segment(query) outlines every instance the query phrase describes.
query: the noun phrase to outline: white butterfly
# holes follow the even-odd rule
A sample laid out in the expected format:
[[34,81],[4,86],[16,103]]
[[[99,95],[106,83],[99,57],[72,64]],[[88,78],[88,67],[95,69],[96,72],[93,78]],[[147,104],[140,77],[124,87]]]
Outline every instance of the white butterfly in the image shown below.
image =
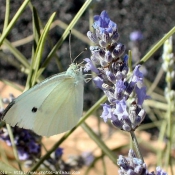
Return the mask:
[[22,94],[10,103],[5,110],[3,116],[2,120],[11,125],[12,126],[18,126],[18,127],[32,130],[39,135],[46,136],[50,136],[61,133],[67,131],[71,129],[75,126],[82,115],[83,109],[83,99],[84,81],[84,77],[82,73],[82,69],[76,64],[72,63],[66,72],[57,74],[51,77],[36,85],[27,91]]

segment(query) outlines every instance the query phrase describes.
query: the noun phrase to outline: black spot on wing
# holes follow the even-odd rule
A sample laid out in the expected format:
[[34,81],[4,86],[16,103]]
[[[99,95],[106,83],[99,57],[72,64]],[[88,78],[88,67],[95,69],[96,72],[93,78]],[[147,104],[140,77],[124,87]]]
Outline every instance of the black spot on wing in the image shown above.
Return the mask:
[[31,111],[34,113],[36,113],[38,109],[37,107],[33,107]]
[[15,103],[15,100],[14,100],[10,103],[9,104],[4,110],[2,114],[2,120],[4,118],[6,114]]

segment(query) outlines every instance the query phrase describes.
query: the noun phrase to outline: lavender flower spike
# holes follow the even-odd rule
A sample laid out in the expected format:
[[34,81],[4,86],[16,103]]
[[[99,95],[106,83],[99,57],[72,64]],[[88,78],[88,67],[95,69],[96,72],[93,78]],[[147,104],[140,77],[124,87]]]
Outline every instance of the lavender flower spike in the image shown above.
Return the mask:
[[137,158],[135,153],[134,151],[130,149],[128,155],[128,157],[123,157],[125,156],[120,155],[117,161],[118,166],[119,164],[120,170],[118,171],[119,173],[119,175],[169,175],[165,172],[159,167],[156,168],[156,173],[153,172],[149,173],[148,168],[147,170],[146,164],[142,162],[143,161]]
[[[119,36],[117,28],[117,24],[111,21],[106,11],[102,11],[101,14],[94,17],[94,22],[93,26],[96,32],[88,32],[87,34],[91,41],[93,41],[96,45],[90,47],[91,55],[91,60],[87,58],[84,60],[86,61],[85,70],[86,71],[90,70],[96,73],[97,77],[93,78],[94,82],[98,88],[102,89],[108,100],[108,103],[103,104],[103,112],[101,116],[105,122],[109,119],[114,126],[118,128],[128,132],[133,131],[140,125],[143,120],[145,116],[145,112],[142,107],[143,103],[148,97],[146,94],[146,88],[143,83],[143,74],[139,71],[140,65],[137,65],[134,70],[132,76],[130,80],[127,79],[128,73],[128,55],[123,56],[125,51],[125,46],[121,43],[118,42]],[[133,99],[131,103],[127,102],[131,94]]]
[[169,175],[167,173],[163,171],[160,167],[157,167],[156,170],[156,175]]

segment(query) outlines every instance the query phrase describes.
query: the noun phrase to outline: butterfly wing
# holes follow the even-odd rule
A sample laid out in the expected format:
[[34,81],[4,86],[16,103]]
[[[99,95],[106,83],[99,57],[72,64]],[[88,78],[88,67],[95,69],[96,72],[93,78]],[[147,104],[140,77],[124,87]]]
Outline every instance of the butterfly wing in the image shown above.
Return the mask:
[[[81,117],[83,105],[83,82],[75,83],[75,79],[72,77],[65,74],[58,74],[38,84],[32,88],[22,94],[11,103],[5,110],[3,120],[12,126],[16,125],[22,128],[28,129],[32,130],[38,134],[48,136],[60,133],[72,128],[77,120]],[[70,106],[73,105],[73,107],[70,112],[66,106]],[[65,123],[71,118],[72,125]],[[72,110],[78,106],[80,104],[80,109],[73,111]],[[56,125],[52,121],[58,124],[57,128],[60,126],[60,129],[55,130]],[[71,87],[71,84],[75,88],[68,88],[67,86]],[[77,89],[81,90],[81,96]],[[66,104],[69,103],[69,105]]]
[[[71,129],[75,126],[82,115],[83,107],[83,82],[76,84],[74,79],[70,78],[66,79],[65,79],[63,83],[57,85],[53,91],[50,94],[44,101],[41,106],[36,117],[36,121],[34,126],[35,130],[35,132],[40,134],[42,135],[49,136],[60,133],[64,132]],[[59,95],[58,99],[54,97],[58,94],[60,94]],[[43,116],[42,111],[45,111]]]

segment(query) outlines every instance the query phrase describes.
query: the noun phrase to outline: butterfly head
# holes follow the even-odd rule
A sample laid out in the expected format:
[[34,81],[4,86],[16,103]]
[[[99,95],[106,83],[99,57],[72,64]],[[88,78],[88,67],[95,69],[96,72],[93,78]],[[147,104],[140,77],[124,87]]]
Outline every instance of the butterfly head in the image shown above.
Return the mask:
[[75,79],[79,78],[78,79],[81,77],[83,77],[82,71],[82,67],[80,65],[73,63],[69,66],[69,67],[66,72],[66,74],[71,76],[72,77],[77,78]]

